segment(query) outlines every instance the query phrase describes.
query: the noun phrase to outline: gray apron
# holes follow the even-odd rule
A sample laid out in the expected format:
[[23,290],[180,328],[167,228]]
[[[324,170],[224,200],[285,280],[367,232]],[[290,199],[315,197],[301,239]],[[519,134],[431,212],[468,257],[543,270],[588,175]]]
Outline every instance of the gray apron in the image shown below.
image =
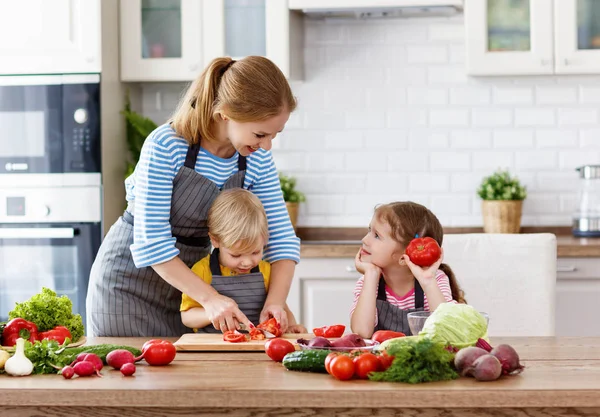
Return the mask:
[[388,330],[401,332],[408,336],[412,334],[408,322],[407,316],[409,312],[424,311],[424,293],[418,281],[414,279],[415,303],[415,309],[403,310],[388,302],[385,289],[386,284],[382,275],[379,282],[377,299],[376,300],[376,306],[378,317],[378,322],[375,331],[380,330]]
[[[259,270],[258,266],[254,267],[250,273],[236,276],[222,276],[221,273],[219,259],[219,249],[214,249],[210,257],[210,266],[212,277],[211,286],[220,294],[229,297],[235,301],[240,309],[247,317],[250,322],[258,325],[261,312],[267,297],[263,274]],[[212,324],[203,328],[197,329],[197,332],[204,333],[222,333],[214,328]]]
[[[86,304],[88,320],[87,336],[164,337],[178,337],[190,330],[182,324],[180,313],[181,292],[166,282],[150,267],[138,268],[134,265],[130,249],[133,241],[134,206],[130,205],[125,212],[110,229],[103,241],[91,270]],[[195,171],[196,161],[200,147],[199,143],[188,148],[185,163],[174,178],[170,214],[170,221],[173,236],[177,239],[176,246],[180,251],[179,258],[190,268],[210,252],[207,223],[207,213],[212,203],[221,190],[215,183]],[[227,180],[222,189],[243,187],[246,167],[246,158],[240,155],[238,161],[238,171]]]

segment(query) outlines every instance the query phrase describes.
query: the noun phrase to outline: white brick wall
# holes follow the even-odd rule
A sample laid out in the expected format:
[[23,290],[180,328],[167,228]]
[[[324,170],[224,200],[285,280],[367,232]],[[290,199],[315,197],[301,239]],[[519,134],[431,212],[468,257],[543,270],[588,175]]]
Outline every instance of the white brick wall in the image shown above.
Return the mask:
[[[291,84],[299,100],[298,109],[279,138],[274,153],[278,169],[297,177],[300,190],[307,194],[307,203],[302,205],[299,222],[303,226],[366,226],[376,203],[408,199],[428,205],[447,226],[481,226],[480,201],[475,192],[481,178],[501,166],[515,172],[528,188],[529,198],[525,201],[523,223],[527,225],[570,225],[570,213],[576,205],[576,191],[579,184],[575,167],[582,164],[600,164],[600,76],[467,77],[464,70],[464,40],[462,16],[448,18],[424,18],[395,20],[306,22],[305,57],[306,80]],[[180,84],[143,84],[143,112],[159,122],[166,118],[184,86]]]

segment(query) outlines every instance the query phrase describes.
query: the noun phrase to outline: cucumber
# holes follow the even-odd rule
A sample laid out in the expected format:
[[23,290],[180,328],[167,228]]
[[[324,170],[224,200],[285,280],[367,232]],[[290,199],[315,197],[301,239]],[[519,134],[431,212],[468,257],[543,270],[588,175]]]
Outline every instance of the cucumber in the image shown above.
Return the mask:
[[325,360],[327,356],[332,351],[326,350],[318,350],[314,349],[312,350],[301,350],[288,353],[284,358],[282,363],[286,369],[296,371],[309,372],[326,373],[325,364]]

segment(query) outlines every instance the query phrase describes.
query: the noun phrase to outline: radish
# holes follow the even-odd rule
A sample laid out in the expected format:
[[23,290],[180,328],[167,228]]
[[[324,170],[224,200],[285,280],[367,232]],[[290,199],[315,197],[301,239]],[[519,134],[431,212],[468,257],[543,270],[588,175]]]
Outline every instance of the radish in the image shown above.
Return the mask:
[[93,353],[88,353],[82,352],[77,356],[75,360],[71,365],[72,366],[77,363],[85,361],[90,362],[92,363],[97,371],[101,371],[103,369],[103,365],[104,365],[100,357]]
[[108,354],[106,358],[107,364],[115,369],[120,370],[123,365],[127,363],[133,364],[135,362],[135,358],[133,354],[129,351],[124,349],[117,349],[112,351]]
[[472,367],[468,369],[468,373],[472,374],[478,381],[492,381],[497,379],[501,376],[502,372],[502,366],[499,360],[494,356],[490,354],[485,354],[476,359],[473,363]]
[[136,370],[136,368],[135,364],[131,363],[125,363],[120,369],[121,373],[125,376],[130,376],[134,374]]
[[71,379],[74,375],[75,372],[73,367],[68,365],[64,367],[63,367],[61,371],[61,373],[65,379]]
[[456,368],[458,372],[461,376],[467,376],[468,372],[472,367],[474,362],[480,357],[489,353],[487,351],[478,347],[467,347],[459,350],[455,357],[454,362]]
[[92,362],[84,361],[76,363],[73,367],[73,369],[76,374],[81,377],[86,376],[90,376],[94,374],[94,373],[99,376],[101,376],[101,374],[97,371]]

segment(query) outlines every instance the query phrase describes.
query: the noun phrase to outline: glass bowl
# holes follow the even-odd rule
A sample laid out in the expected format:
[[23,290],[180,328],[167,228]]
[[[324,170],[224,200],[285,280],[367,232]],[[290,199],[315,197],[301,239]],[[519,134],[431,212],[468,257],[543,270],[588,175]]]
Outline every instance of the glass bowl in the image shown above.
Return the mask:
[[376,342],[369,339],[365,339],[366,346],[362,347],[321,347],[309,346],[302,344],[298,344],[301,350],[328,350],[334,352],[349,352],[353,351],[368,352],[375,350],[379,344],[379,342]]
[[[407,314],[407,316],[409,327],[413,335],[418,335],[424,326],[427,319],[431,314],[431,312],[423,311],[413,312]],[[489,315],[484,312],[479,312],[486,320],[486,324],[490,325],[489,324]]]

